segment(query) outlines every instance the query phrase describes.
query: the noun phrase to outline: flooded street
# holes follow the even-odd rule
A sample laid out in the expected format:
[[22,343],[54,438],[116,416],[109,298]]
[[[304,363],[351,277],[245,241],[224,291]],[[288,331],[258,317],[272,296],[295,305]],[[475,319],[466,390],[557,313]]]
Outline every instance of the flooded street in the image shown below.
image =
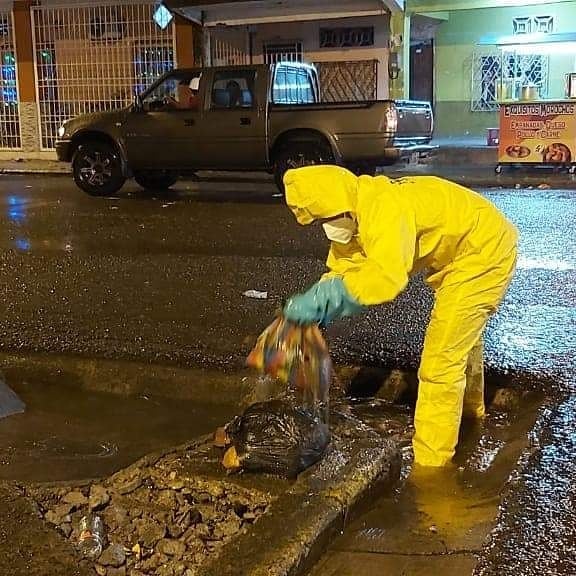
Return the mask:
[[[5,307],[0,322],[0,348],[5,352],[56,354],[84,358],[127,360],[191,368],[216,368],[241,379],[244,356],[285,298],[314,281],[321,272],[328,244],[318,229],[298,227],[269,184],[181,183],[168,198],[152,198],[141,193],[118,199],[91,199],[75,189],[69,179],[2,176],[0,187],[0,296]],[[405,474],[399,490],[382,498],[367,514],[353,521],[316,568],[315,575],[379,574],[392,567],[407,574],[460,573],[570,576],[576,572],[576,491],[573,480],[576,476],[576,272],[576,201],[571,191],[504,189],[485,192],[521,230],[518,272],[499,314],[492,320],[486,335],[486,367],[492,378],[535,393],[508,415],[491,409],[485,428],[466,430],[455,467],[434,478]],[[0,478],[24,480],[78,479],[114,471],[145,453],[204,434],[227,419],[235,409],[150,395],[121,397],[79,389],[73,381],[64,385],[15,376],[7,381],[29,406],[26,413],[0,422]],[[396,302],[334,325],[328,332],[333,357],[340,364],[417,367],[432,296],[418,280]],[[380,405],[357,407],[368,421],[377,422]],[[242,294],[251,289],[269,292],[268,300],[250,300]]]
[[187,442],[192,438],[209,433],[227,421],[236,411],[233,406],[203,405],[196,402],[148,396],[126,397],[117,394],[90,392],[68,383],[47,382],[40,377],[20,381],[12,377],[9,384],[26,404],[26,412],[0,421],[0,480],[32,481],[36,482],[77,480],[107,476],[128,465],[146,454]]

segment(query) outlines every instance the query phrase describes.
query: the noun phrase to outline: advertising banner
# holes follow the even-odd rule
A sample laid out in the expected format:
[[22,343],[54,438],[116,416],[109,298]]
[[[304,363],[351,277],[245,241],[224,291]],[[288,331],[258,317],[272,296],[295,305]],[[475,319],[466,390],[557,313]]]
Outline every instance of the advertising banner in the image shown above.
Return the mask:
[[558,163],[565,164],[576,163],[576,102],[543,102],[539,103],[525,103],[503,104],[500,111],[500,118],[499,163]]

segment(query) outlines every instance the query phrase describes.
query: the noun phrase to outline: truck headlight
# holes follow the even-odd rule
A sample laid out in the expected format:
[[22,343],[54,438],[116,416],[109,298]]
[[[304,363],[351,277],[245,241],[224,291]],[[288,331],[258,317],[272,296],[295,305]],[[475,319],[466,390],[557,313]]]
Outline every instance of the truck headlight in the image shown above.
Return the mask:
[[63,124],[58,128],[58,132],[57,133],[59,138],[62,138],[65,134],[66,131],[65,124]]

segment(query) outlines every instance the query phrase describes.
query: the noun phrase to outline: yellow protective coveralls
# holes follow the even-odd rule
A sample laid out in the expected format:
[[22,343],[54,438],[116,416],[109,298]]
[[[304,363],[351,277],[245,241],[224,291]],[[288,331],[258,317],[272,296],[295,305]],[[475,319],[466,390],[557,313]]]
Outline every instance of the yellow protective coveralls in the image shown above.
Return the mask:
[[357,234],[349,244],[332,243],[327,261],[330,272],[325,276],[341,276],[350,295],[363,305],[375,305],[390,301],[406,288],[411,273],[424,272],[428,283],[435,291],[435,302],[427,330],[419,371],[419,389],[415,417],[414,455],[416,463],[425,466],[444,466],[454,456],[463,409],[471,416],[482,417],[484,413],[483,390],[468,390],[465,397],[467,360],[471,350],[480,340],[487,321],[503,298],[514,272],[516,259],[517,230],[495,206],[479,194],[451,182],[435,177],[417,177],[392,180],[385,177],[355,176],[344,168],[333,166],[312,166],[286,172],[284,179],[287,203],[300,224],[306,225],[316,220],[330,218],[346,212],[353,214],[357,223]]

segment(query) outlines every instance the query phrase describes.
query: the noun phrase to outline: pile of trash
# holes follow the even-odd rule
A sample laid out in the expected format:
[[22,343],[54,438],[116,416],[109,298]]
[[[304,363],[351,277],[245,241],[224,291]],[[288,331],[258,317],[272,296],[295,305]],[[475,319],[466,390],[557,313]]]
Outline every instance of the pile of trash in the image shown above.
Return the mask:
[[326,343],[317,325],[302,326],[294,324],[279,316],[261,335],[247,360],[248,365],[286,385],[286,390],[281,398],[254,404],[217,434],[215,444],[227,449],[223,458],[223,465],[229,472],[246,471],[271,473],[289,478],[293,478],[320,459],[330,443],[329,420],[329,392],[333,371],[332,364]]
[[152,466],[134,466],[118,473],[107,481],[74,488],[34,488],[29,494],[35,501],[43,518],[60,532],[94,568],[98,576],[194,576],[201,565],[215,554],[235,536],[247,530],[266,510],[270,503],[269,496],[256,490],[249,491],[231,483],[179,475],[177,461],[169,456]]

